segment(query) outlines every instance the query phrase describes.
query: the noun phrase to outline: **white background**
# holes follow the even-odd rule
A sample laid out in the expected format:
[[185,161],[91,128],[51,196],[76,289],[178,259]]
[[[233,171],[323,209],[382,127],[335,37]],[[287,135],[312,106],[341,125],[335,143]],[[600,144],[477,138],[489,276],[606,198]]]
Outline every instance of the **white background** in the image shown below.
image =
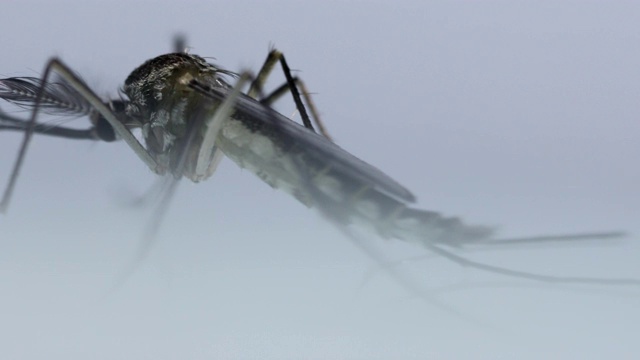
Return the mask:
[[[420,207],[460,216],[474,223],[499,225],[505,236],[626,229],[632,235],[612,246],[543,246],[466,253],[475,260],[517,269],[559,275],[639,278],[640,152],[640,6],[633,2],[363,2],[185,2],[145,3],[119,2],[40,4],[15,1],[0,4],[0,76],[38,76],[48,58],[58,54],[104,96],[114,96],[130,71],[147,59],[169,51],[174,33],[186,33],[192,51],[232,70],[258,69],[272,44],[285,52],[291,65],[307,83],[331,133],[340,145],[393,176],[418,195]],[[640,310],[637,288],[552,286],[487,274],[436,258],[403,264],[402,271],[438,293],[440,300],[458,311],[457,316],[412,297],[382,273],[363,284],[364,275],[375,266],[339,232],[285,194],[276,192],[226,159],[212,179],[200,184],[181,183],[151,255],[124,285],[109,293],[118,273],[129,263],[151,214],[149,209],[132,209],[122,204],[131,195],[142,194],[156,178],[124,143],[106,144],[37,137],[33,141],[9,213],[0,219],[0,355],[5,359],[230,359],[633,358],[639,353]],[[0,134],[0,173],[5,184],[22,136],[9,132]],[[376,245],[402,258],[425,253],[422,249],[385,241]],[[286,101],[278,107],[284,114],[293,114],[295,107]],[[69,124],[83,127],[84,119]]]

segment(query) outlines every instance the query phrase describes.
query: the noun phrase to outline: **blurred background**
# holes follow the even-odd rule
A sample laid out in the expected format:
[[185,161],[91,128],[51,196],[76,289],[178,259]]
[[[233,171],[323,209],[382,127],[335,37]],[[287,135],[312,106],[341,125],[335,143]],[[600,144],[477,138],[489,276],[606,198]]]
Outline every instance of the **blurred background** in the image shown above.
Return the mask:
[[[230,70],[258,69],[272,45],[283,51],[313,93],[324,121],[338,144],[391,175],[416,193],[420,207],[462,217],[469,222],[499,226],[502,236],[519,236],[625,229],[631,236],[614,244],[532,246],[463,253],[469,258],[494,265],[554,275],[640,278],[640,191],[640,103],[640,5],[634,2],[574,1],[339,2],[134,2],[116,1],[58,3],[5,1],[0,7],[0,77],[38,76],[51,55],[60,56],[103,96],[113,98],[129,73],[147,59],[171,51],[173,35],[183,33],[193,51]],[[631,358],[640,351],[638,288],[552,285],[488,274],[435,257],[406,261],[425,252],[420,247],[371,239],[372,245],[400,262],[400,271],[432,291],[457,313],[444,311],[408,294],[341,233],[286,194],[275,191],[225,159],[214,176],[200,185],[182,181],[150,255],[120,288],[110,291],[119,273],[131,262],[152,211],[126,206],[127,201],[151,188],[156,178],[123,142],[107,144],[36,137],[31,145],[9,212],[0,218],[0,348],[4,359],[327,359],[522,358]],[[5,185],[23,136],[0,132],[0,174]],[[294,114],[295,106],[287,99],[277,106],[286,115]],[[1,104],[2,108],[25,118],[29,114]],[[79,118],[67,125],[84,127],[88,120]],[[269,85],[278,86],[283,78],[278,74]]]

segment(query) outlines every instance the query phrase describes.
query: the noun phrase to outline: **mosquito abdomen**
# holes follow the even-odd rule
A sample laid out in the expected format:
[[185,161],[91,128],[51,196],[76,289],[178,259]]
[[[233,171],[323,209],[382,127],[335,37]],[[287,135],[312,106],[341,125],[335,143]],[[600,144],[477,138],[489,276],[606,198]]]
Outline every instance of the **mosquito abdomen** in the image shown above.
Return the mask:
[[444,216],[437,212],[414,209],[408,206],[408,201],[400,196],[395,196],[373,178],[355,176],[352,170],[353,161],[346,162],[344,158],[327,156],[300,138],[295,139],[285,131],[275,131],[269,128],[269,123],[252,124],[249,120],[235,113],[223,126],[216,142],[225,155],[241,167],[250,171],[272,187],[287,192],[309,207],[316,208],[332,219],[345,225],[354,224],[371,229],[383,237],[399,239],[414,242],[446,243],[454,246],[462,243],[486,239],[492,235],[493,230],[487,227],[467,225],[457,218]]
[[328,212],[337,213],[337,219],[346,222],[357,223],[362,226],[370,228],[384,238],[394,238],[411,242],[442,243],[448,245],[455,246],[467,243],[485,240],[492,237],[495,229],[485,226],[479,226],[466,224],[459,218],[445,216],[437,212],[412,208],[404,201],[397,199],[369,184],[359,183],[357,179],[350,178],[341,173],[338,169],[326,170],[318,176],[312,178],[312,184],[317,189],[315,197]]

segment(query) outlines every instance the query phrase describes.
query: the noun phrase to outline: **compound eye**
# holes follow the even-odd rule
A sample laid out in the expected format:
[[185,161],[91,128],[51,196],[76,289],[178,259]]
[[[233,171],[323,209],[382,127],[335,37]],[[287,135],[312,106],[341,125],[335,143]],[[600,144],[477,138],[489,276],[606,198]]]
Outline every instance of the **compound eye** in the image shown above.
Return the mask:
[[96,136],[101,140],[107,142],[112,142],[116,140],[116,135],[114,130],[107,120],[100,116],[96,122],[95,127]]

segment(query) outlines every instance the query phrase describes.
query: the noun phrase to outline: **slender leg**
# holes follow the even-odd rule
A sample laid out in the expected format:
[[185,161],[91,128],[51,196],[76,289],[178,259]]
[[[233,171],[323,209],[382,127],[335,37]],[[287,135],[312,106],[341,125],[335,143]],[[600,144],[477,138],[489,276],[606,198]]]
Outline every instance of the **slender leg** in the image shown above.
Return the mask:
[[[207,124],[207,130],[204,136],[202,144],[199,151],[196,167],[196,174],[203,178],[208,177],[211,172],[211,167],[216,165],[221,159],[221,151],[217,150],[212,153],[211,149],[215,148],[215,141],[219,132],[223,122],[232,114],[235,103],[238,97],[242,94],[241,90],[245,83],[252,79],[252,75],[248,72],[243,72],[240,76],[236,84],[229,95],[227,95],[220,105],[216,108],[215,113],[211,119]],[[207,91],[207,88],[195,81],[190,85],[197,90]]]
[[[37,123],[33,128],[34,133],[71,139],[88,140],[100,140],[95,134],[95,126],[87,129],[81,129],[67,128],[60,126],[51,127],[41,123]],[[28,130],[29,122],[27,121],[15,118],[8,114],[0,110],[0,130],[7,130],[24,132]]]
[[[320,118],[319,113],[306,86],[302,80],[297,77],[293,77],[293,81],[300,90],[303,97],[311,113],[315,123],[320,133],[328,139],[333,141],[326,128]],[[274,90],[268,95],[260,100],[261,103],[269,106],[287,92],[290,91],[289,83],[285,83]]]
[[[202,113],[193,116],[196,121],[191,124],[188,130],[188,137],[179,151],[181,155],[174,173],[182,174],[187,161],[190,145],[199,134],[201,127],[207,125],[207,129],[199,152],[196,167],[196,174],[202,177],[206,177],[209,171],[219,160],[222,154],[219,148],[212,152],[215,145],[215,140],[222,124],[231,114],[236,101],[240,95],[242,87],[252,76],[248,73],[243,73],[231,93],[226,96],[220,105],[215,108],[213,116],[208,116],[211,109],[203,103],[202,108]],[[160,201],[153,214],[134,257],[130,263],[118,277],[110,292],[114,291],[125,283],[128,278],[133,274],[141,262],[148,256],[156,241],[158,230],[167,211],[178,184],[179,178],[171,177],[162,185],[163,189]],[[209,90],[206,86],[193,80],[191,87],[205,92]]]
[[424,242],[422,244],[432,252],[442,256],[447,259],[462,266],[469,267],[489,272],[518,278],[522,278],[544,282],[559,283],[593,284],[604,285],[623,285],[640,286],[640,279],[627,278],[617,279],[578,277],[570,277],[552,276],[537,274],[521,271],[513,270],[481,263],[471,260],[465,258],[443,249],[432,243]]
[[312,100],[309,92],[303,82],[299,78],[291,76],[291,71],[283,54],[277,50],[272,50],[268,55],[262,67],[253,81],[247,95],[257,100],[257,94],[261,92],[266,80],[277,62],[280,62],[284,74],[287,81],[267,96],[259,100],[266,105],[271,105],[274,101],[282,96],[286,92],[290,92],[293,98],[297,108],[301,115],[304,126],[313,131],[315,131],[301,98],[300,92],[313,116],[314,121],[322,135],[331,140],[326,128],[322,122],[316,107]]
[[173,51],[177,53],[181,53],[182,52],[187,53],[189,49],[187,45],[186,38],[183,34],[177,34],[174,36],[173,43],[174,43],[173,47]]
[[4,192],[3,197],[0,203],[0,212],[6,212],[20,171],[31,139],[38,126],[37,121],[38,109],[44,95],[47,82],[52,72],[56,72],[70,87],[76,91],[112,126],[114,131],[125,141],[145,164],[151,169],[157,173],[161,173],[161,170],[156,162],[143,146],[133,135],[127,127],[121,122],[107,105],[78,77],[73,72],[70,68],[57,58],[53,58],[46,65],[42,79],[42,85],[37,94],[29,122],[25,127],[25,135],[10,177],[9,182]]

